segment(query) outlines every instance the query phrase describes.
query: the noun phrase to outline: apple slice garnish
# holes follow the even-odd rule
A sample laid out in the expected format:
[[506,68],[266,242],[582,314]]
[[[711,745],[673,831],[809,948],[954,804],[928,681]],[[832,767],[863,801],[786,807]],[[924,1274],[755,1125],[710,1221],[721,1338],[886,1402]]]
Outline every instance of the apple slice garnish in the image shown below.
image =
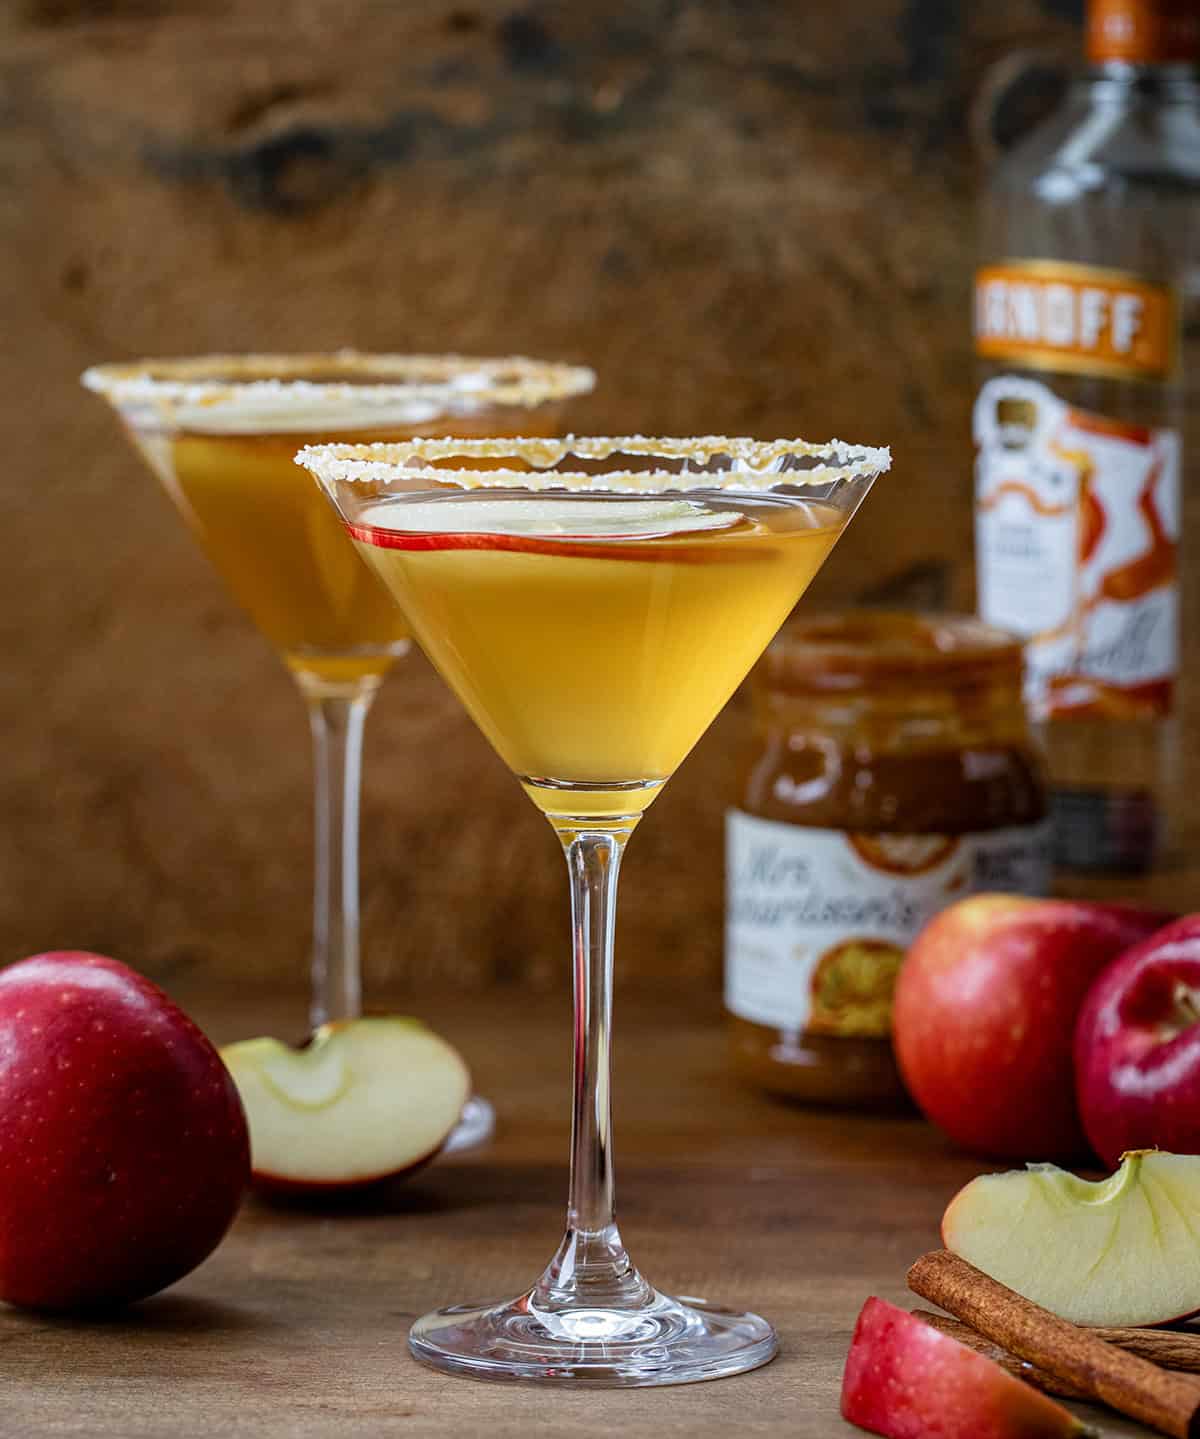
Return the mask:
[[996,1363],[885,1301],[872,1296],[859,1315],[844,1371],[840,1413],[852,1424],[895,1439],[1039,1439],[1068,1439],[1093,1433],[1062,1406],[1002,1370]]
[[[571,499],[541,495],[535,499],[505,500],[454,498],[436,501],[382,504],[368,508],[348,530],[354,539],[379,547],[412,550],[481,549],[548,554],[604,554],[604,544],[625,541],[659,541],[745,526],[745,517],[733,509],[718,510],[685,498],[652,498],[636,500]],[[603,542],[588,550],[587,541]]]
[[222,1056],[237,1086],[249,1122],[252,1171],[255,1183],[263,1189],[301,1191],[356,1187],[411,1173],[435,1156],[455,1127],[471,1088],[466,1065],[453,1047],[413,1018],[371,1017],[322,1025],[305,1046],[296,1049],[268,1036],[244,1041],[223,1048]]
[[1028,1169],[978,1177],[955,1196],[942,1219],[942,1238],[946,1247],[1009,1288],[1067,1319],[1084,1325],[1139,1326],[1162,1324],[1200,1311],[1200,1157],[1137,1150],[1124,1156],[1120,1168],[1107,1179],[1091,1183],[1050,1164],[1029,1165]]
[[364,527],[394,535],[401,542],[416,538],[464,541],[473,536],[488,539],[503,536],[558,539],[647,539],[726,528],[743,519],[736,510],[716,510],[686,498],[608,499],[567,498],[549,495],[508,500],[456,498],[429,501],[397,502],[370,507],[360,518]]

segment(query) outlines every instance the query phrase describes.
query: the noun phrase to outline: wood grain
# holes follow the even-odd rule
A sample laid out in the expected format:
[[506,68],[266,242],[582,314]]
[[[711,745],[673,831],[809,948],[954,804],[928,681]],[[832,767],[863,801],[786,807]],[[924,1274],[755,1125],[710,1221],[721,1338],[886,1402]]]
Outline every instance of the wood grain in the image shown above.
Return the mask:
[[[668,1390],[570,1393],[491,1385],[440,1376],[409,1359],[403,1339],[411,1317],[439,1303],[514,1293],[539,1272],[559,1239],[565,1188],[569,1020],[566,997],[499,992],[430,998],[422,1013],[460,1045],[499,1112],[498,1136],[487,1152],[435,1165],[376,1207],[335,1214],[249,1205],[216,1255],[172,1291],[107,1324],[72,1324],[0,1312],[5,1434],[86,1435],[96,1439],[157,1439],[168,1434],[267,1439],[302,1433],[310,1439],[547,1435],[573,1439],[616,1430],[632,1436],[719,1439],[728,1434],[823,1439],[859,1433],[837,1417],[841,1370],[857,1312],[872,1292],[909,1308],[903,1277],[909,1262],[934,1242],[943,1204],[977,1169],[917,1119],[885,1120],[791,1109],[734,1086],[726,1067],[721,1033],[711,1003],[678,995],[627,995],[618,1006],[616,1043],[617,1173],[622,1230],[636,1260],[660,1286],[760,1308],[779,1328],[782,1354],[770,1367],[735,1379]],[[220,1040],[300,1027],[302,999],[182,986],[176,994]],[[1082,1411],[1109,1438],[1148,1433],[1091,1407]]]
[[[306,724],[289,678],[233,605],[100,403],[76,386],[85,363],[148,353],[335,345],[539,354],[591,360],[603,383],[573,417],[575,427],[843,435],[892,443],[898,461],[818,581],[815,598],[967,599],[970,471],[967,432],[972,174],[967,108],[988,63],[1016,47],[1074,51],[1078,2],[866,0],[843,6],[733,5],[714,0],[524,3],[514,0],[23,0],[0,10],[0,274],[9,277],[0,376],[6,448],[0,605],[6,726],[0,797],[0,958],[63,945],[101,948],[166,978],[201,971],[296,978],[307,961],[310,820]],[[468,987],[511,978],[544,988],[561,972],[565,895],[555,843],[425,661],[414,656],[389,681],[368,724],[363,879],[368,988],[441,976]],[[733,793],[747,717],[737,702],[700,743],[637,836],[622,908],[622,976],[647,972],[686,986],[716,983],[721,935],[721,815]]]

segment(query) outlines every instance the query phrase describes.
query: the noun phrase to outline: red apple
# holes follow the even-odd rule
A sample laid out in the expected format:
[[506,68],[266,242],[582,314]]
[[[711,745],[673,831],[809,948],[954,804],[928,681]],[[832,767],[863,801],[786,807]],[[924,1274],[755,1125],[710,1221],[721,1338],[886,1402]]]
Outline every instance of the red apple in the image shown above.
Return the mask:
[[1126,906],[1023,898],[1009,895],[979,895],[950,906],[927,925],[910,949],[897,981],[893,1018],[896,1053],[905,1082],[922,1111],[960,1145],[980,1154],[1027,1159],[1073,1159],[1088,1153],[1075,1101],[1072,1048],[1076,1015],[1095,976],[1118,955],[1163,925],[1170,916]]
[[1089,1141],[1105,1161],[1113,1166],[1124,1151],[1154,1147],[1182,1154],[1200,1154],[1200,915],[1190,915],[1162,929],[1109,964],[1090,989],[1079,1016],[1075,1036],[1076,1087],[1080,1113]]
[[202,1261],[222,1239],[238,1208],[250,1173],[247,1127],[233,1082],[212,1045],[187,1016],[155,985],[119,962],[92,954],[66,951],[38,955],[0,971],[0,1151],[4,1163],[0,1195],[0,1299],[29,1308],[67,1312],[108,1307],[148,1296],[182,1277]]
[[1062,1406],[1003,1371],[996,1363],[885,1301],[871,1297],[860,1314],[845,1365],[840,1412],[849,1422],[892,1439],[1013,1439],[1070,1439],[1090,1432]]
[[328,1196],[412,1174],[438,1154],[457,1123],[470,1092],[470,1073],[456,1050],[414,1018],[373,1016],[321,1025],[307,1044],[296,1049],[268,1036],[242,1041],[222,1050],[249,1117],[254,1185],[267,1192]]

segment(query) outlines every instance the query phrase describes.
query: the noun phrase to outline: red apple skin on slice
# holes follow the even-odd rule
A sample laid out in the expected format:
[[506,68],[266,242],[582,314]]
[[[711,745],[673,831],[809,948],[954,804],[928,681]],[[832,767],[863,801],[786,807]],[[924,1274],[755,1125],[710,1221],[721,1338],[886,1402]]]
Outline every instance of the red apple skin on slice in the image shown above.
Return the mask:
[[938,914],[916,938],[902,966],[895,993],[893,1028],[897,1058],[910,1093],[925,1115],[963,1148],[982,1155],[1028,1160],[1070,1160],[1087,1156],[1088,1147],[1075,1102],[1073,1039],[1077,1013],[1093,980],[1108,963],[1173,917],[1132,907],[987,894],[964,899]]
[[675,563],[717,564],[735,561],[742,564],[759,558],[738,545],[731,552],[727,543],[704,543],[706,532],[654,535],[610,536],[603,542],[587,537],[555,537],[479,532],[441,532],[434,534],[409,533],[362,525],[346,524],[345,528],[353,539],[385,549],[417,551],[476,550],[534,555],[643,562],[669,560]]
[[119,962],[93,954],[66,951],[38,955],[0,972],[0,1152],[4,1160],[0,1190],[0,1297],[13,1305],[49,1311],[86,1311],[113,1307],[151,1295],[187,1274],[217,1246],[238,1211],[249,1177],[248,1131],[235,1086],[213,1046],[190,1019],[154,984]]
[[1200,915],[1190,915],[1164,928],[1112,962],[1092,985],[1081,1010],[1074,1035],[1077,1097],[1084,1128],[1093,1147],[1110,1166],[1126,1151],[1153,1147],[1179,1154],[1200,1154]]
[[1090,1432],[1062,1406],[1001,1370],[995,1363],[887,1302],[872,1296],[859,1315],[844,1372],[840,1411],[847,1421],[890,1439],[1065,1439]]

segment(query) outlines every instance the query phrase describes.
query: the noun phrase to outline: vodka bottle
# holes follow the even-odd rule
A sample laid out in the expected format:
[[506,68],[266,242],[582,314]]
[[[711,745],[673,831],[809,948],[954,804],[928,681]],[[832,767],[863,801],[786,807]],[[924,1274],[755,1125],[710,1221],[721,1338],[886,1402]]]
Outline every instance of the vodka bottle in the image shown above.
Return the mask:
[[1184,446],[1188,383],[1195,383],[1200,360],[1200,0],[1089,0],[1087,65],[1060,110],[1004,157],[984,197],[974,310],[979,386],[975,407],[977,595],[981,617],[1027,638],[1027,699],[1044,732],[1051,773],[1056,860],[1069,869],[1147,869],[1161,854],[1186,786],[1181,765],[1189,693],[1180,675],[1181,634],[1200,655],[1200,593],[1192,579],[1200,569],[1196,455]]

